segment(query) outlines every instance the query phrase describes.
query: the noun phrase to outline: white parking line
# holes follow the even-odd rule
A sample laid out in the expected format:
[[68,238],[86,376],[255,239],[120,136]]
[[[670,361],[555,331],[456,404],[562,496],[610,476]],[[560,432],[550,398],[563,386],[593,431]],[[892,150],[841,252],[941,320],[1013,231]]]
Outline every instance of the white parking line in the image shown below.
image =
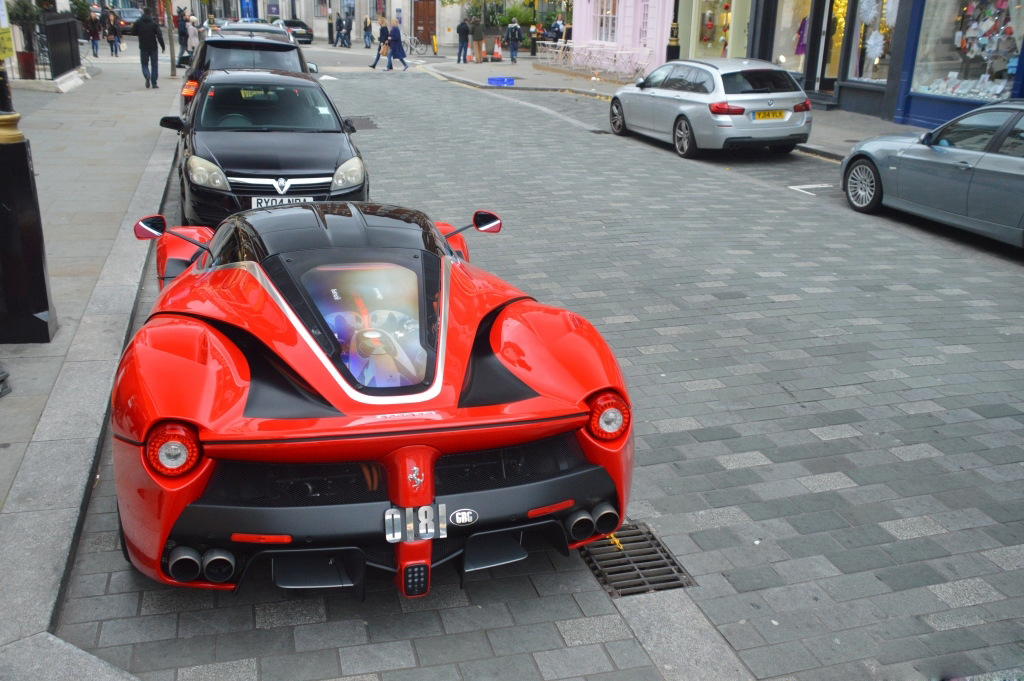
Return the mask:
[[814,189],[829,188],[834,185],[828,184],[811,184],[807,185],[789,186],[790,189],[803,193],[814,196],[818,195],[814,192],[806,191],[808,189]]

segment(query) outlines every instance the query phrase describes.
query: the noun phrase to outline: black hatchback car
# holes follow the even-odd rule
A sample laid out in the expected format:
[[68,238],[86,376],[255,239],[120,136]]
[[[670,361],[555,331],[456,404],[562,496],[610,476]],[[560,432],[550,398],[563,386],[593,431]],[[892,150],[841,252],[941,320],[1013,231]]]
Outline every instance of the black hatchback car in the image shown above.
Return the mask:
[[207,71],[248,69],[302,73],[318,73],[317,64],[305,61],[301,50],[290,38],[286,32],[283,39],[270,34],[233,32],[224,27],[219,34],[210,35],[201,43],[185,73],[182,90],[181,109],[183,113],[194,96],[203,76]]
[[284,204],[320,201],[368,201],[369,179],[360,154],[348,135],[356,131],[351,121],[341,117],[324,89],[309,74],[286,74],[263,71],[211,71],[198,86],[195,102],[188,108],[184,117],[170,116],[161,119],[161,126],[179,131],[179,175],[183,223],[215,227],[225,218],[238,211]]

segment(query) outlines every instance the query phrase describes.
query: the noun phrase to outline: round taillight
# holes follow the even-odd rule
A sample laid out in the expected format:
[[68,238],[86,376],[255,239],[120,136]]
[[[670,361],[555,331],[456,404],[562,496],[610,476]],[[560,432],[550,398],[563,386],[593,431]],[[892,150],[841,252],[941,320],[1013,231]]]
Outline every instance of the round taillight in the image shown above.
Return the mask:
[[174,423],[164,423],[154,428],[150,433],[146,443],[146,453],[149,464],[160,474],[173,477],[184,475],[195,467],[200,457],[200,445],[194,429],[187,425]]
[[612,440],[622,435],[629,427],[631,416],[629,405],[616,393],[609,391],[600,394],[591,401],[591,411],[588,428],[592,435],[603,440]]

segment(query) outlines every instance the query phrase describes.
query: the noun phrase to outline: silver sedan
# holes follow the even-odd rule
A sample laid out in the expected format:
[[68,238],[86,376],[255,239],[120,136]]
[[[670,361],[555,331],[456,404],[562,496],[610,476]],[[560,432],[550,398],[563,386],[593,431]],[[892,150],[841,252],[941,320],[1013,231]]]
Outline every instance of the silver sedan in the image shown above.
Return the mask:
[[870,213],[885,205],[1021,247],[1024,233],[1024,100],[1010,100],[978,108],[930,132],[880,136],[858,143],[842,163],[843,188],[850,206],[856,211]]
[[766,146],[775,153],[788,153],[809,138],[812,124],[811,104],[804,92],[788,72],[768,62],[751,59],[708,59],[704,60],[680,60],[667,63],[633,85],[620,88],[613,97],[610,108],[610,125],[617,136],[635,132],[672,143],[680,157],[691,158],[702,149],[729,149]]

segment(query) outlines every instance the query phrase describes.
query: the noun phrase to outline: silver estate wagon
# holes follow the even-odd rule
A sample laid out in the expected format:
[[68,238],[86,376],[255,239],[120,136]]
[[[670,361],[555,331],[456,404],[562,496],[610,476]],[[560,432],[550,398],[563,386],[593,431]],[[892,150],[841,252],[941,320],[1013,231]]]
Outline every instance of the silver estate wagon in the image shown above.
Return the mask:
[[808,141],[812,124],[811,103],[788,71],[768,62],[752,59],[678,60],[667,63],[632,85],[620,88],[613,97],[610,108],[610,127],[617,136],[635,132],[672,143],[680,156],[691,159],[701,149],[729,149],[767,146],[772,152],[789,153],[799,144]]
[[929,132],[886,135],[863,141],[854,146],[841,167],[843,186],[849,205],[858,212],[873,212],[884,205],[993,238],[1020,247],[1024,238],[1024,99],[1014,99],[980,107]]

